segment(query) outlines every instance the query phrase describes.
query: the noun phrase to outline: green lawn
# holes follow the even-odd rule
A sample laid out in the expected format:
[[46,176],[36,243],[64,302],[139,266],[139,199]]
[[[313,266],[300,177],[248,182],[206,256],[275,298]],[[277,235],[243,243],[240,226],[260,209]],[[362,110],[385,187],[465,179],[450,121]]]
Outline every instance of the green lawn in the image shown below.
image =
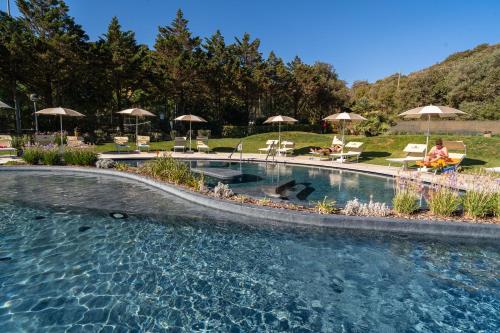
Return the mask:
[[[387,165],[386,157],[399,157],[404,156],[403,149],[409,143],[425,143],[425,136],[421,135],[383,135],[375,137],[348,136],[346,141],[361,141],[365,143],[361,162],[383,165]],[[500,166],[500,137],[485,138],[481,136],[440,135],[442,136],[431,136],[431,140],[441,137],[444,140],[463,140],[467,146],[467,158],[462,165],[469,167],[491,167]],[[289,140],[295,142],[296,146],[296,154],[301,155],[307,155],[311,147],[329,147],[333,136],[332,134],[319,134],[300,132],[282,132],[282,140]],[[278,132],[272,132],[250,136],[243,139],[243,149],[245,153],[257,153],[259,148],[265,147],[266,139],[278,139]],[[241,139],[234,138],[225,138],[223,139],[213,139],[209,140],[209,145],[214,151],[221,152],[231,152]],[[151,150],[171,150],[173,146],[173,141],[165,141],[151,143]],[[108,143],[97,146],[97,150],[101,152],[114,151],[114,143]]]

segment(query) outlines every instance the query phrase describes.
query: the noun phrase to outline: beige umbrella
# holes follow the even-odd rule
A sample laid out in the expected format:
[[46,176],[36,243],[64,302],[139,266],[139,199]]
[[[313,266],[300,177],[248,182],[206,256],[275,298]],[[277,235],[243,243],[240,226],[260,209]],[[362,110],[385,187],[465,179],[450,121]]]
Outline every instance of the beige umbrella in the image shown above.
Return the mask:
[[138,121],[139,117],[153,116],[157,116],[156,115],[146,110],[137,108],[130,108],[132,109],[128,109],[117,112],[119,114],[127,115],[136,117],[136,129],[135,133],[136,137],[136,144],[138,148],[138,140],[137,142],[138,134],[138,125],[139,125]]
[[423,117],[427,117],[427,124],[426,147],[426,156],[427,154],[427,149],[429,141],[430,133],[430,123],[431,117],[446,118],[451,118],[455,117],[459,115],[466,115],[466,113],[457,109],[446,106],[427,105],[429,106],[419,107],[404,112],[398,115],[410,119],[414,119]]
[[345,122],[348,121],[359,121],[368,120],[362,116],[355,113],[351,113],[343,112],[342,113],[334,114],[329,116],[325,118],[323,118],[324,121],[328,121],[332,122],[337,121],[341,122],[342,126],[342,149],[341,153],[343,154],[343,150],[345,143]]
[[192,152],[192,133],[191,135],[192,122],[207,122],[206,120],[201,117],[195,115],[189,114],[187,115],[183,115],[178,117],[173,120],[178,121],[185,121],[189,122],[189,137],[190,141],[189,146],[189,152]]
[[56,108],[47,108],[36,112],[36,114],[48,115],[59,116],[60,120],[61,145],[62,148],[64,146],[63,139],[63,133],[62,118],[63,116],[78,117],[84,117],[84,115],[76,111],[66,108],[58,107],[54,107]]
[[278,144],[280,147],[281,143],[281,123],[291,123],[298,122],[298,120],[294,118],[286,116],[279,115],[270,117],[265,121],[264,120],[264,124],[273,123],[278,123],[279,125],[279,137]]

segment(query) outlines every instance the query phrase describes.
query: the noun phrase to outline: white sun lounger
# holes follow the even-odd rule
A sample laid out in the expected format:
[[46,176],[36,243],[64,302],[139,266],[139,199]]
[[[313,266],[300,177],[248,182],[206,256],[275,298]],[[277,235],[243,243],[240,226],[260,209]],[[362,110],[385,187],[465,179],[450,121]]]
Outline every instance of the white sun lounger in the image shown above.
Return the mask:
[[341,162],[345,161],[347,158],[354,157],[356,158],[356,162],[359,162],[359,158],[362,153],[363,149],[363,142],[353,142],[355,141],[347,143],[343,148],[348,150],[346,152],[334,153],[333,153],[329,155],[333,158],[338,157],[340,161]]
[[426,144],[416,144],[410,143],[403,150],[406,154],[406,156],[402,158],[390,158],[386,159],[389,163],[389,167],[393,163],[397,163],[402,164],[402,167],[406,169],[408,167],[408,163],[413,162],[421,161],[425,159]]
[[273,149],[276,149],[278,144],[278,140],[267,140],[266,143],[266,147],[264,148],[260,148],[258,149],[259,153],[266,153],[266,154],[270,152],[272,148]]
[[293,154],[294,150],[294,142],[290,141],[282,141],[281,144],[281,148],[277,149],[278,154],[281,155]]
[[173,151],[176,152],[177,150],[181,150],[183,152],[185,151],[187,143],[187,138],[185,137],[175,137],[174,142]]
[[12,137],[9,135],[0,135],[0,151],[4,151],[9,152],[9,155],[16,155],[17,150],[15,149],[17,148],[12,147]]

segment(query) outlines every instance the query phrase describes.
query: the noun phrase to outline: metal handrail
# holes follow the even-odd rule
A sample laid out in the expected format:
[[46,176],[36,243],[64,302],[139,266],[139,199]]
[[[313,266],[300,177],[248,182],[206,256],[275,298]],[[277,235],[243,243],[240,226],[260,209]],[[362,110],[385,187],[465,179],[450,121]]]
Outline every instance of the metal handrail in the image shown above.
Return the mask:
[[242,144],[243,140],[242,138],[237,145],[235,147],[228,157],[230,160],[232,156],[232,155],[237,151],[241,144],[240,155],[240,160],[241,158],[241,153],[243,149],[243,148]]
[[276,152],[274,148],[275,144],[276,143],[272,142],[267,153],[265,160],[267,163],[268,158],[273,151],[274,149],[274,154],[271,156],[273,156],[273,160],[274,162],[274,158],[276,154]]

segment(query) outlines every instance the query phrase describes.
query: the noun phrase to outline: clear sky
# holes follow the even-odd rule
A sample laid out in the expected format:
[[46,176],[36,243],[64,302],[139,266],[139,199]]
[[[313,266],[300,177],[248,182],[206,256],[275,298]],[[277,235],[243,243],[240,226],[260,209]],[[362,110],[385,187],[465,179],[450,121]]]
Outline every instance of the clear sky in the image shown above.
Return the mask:
[[[261,50],[266,57],[272,49],[287,62],[297,54],[308,64],[318,60],[330,63],[335,67],[341,78],[350,83],[356,80],[374,81],[399,71],[406,74],[441,61],[451,53],[471,48],[481,43],[500,43],[500,0],[321,0],[255,0],[249,1],[220,0],[67,0],[71,14],[84,28],[93,41],[104,33],[112,16],[118,17],[124,29],[135,30],[138,42],[153,46],[158,26],[170,24],[178,8],[182,8],[189,23],[190,29],[198,36],[207,37],[219,28],[229,43],[236,37],[248,32],[261,40]],[[5,10],[7,0],[0,0],[0,9]]]

